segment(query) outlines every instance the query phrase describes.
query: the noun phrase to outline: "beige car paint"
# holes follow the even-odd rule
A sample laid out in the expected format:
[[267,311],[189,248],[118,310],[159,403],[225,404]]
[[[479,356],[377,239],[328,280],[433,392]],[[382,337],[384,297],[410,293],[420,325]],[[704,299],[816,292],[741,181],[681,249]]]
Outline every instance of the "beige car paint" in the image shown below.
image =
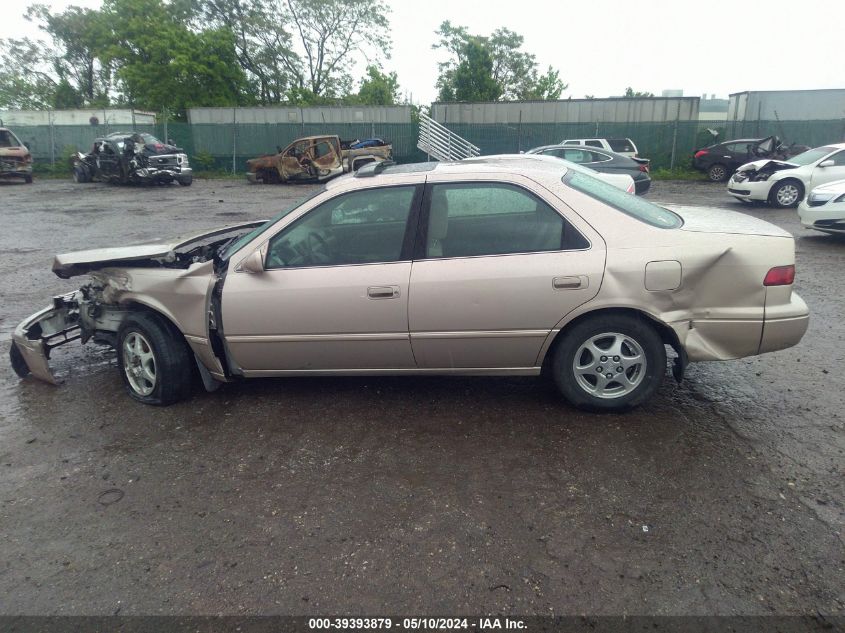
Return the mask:
[[[326,190],[268,228],[232,256],[223,288],[222,321],[230,362],[228,373],[210,347],[208,326],[211,289],[217,280],[209,261],[185,269],[117,267],[96,271],[100,279],[112,279],[110,301],[126,309],[141,303],[167,316],[184,335],[200,361],[217,380],[241,373],[246,376],[276,375],[420,373],[537,374],[556,335],[576,319],[602,309],[633,309],[662,326],[667,340],[685,352],[690,361],[731,359],[796,345],[808,325],[808,309],[790,286],[766,288],[762,282],[770,267],[794,264],[794,242],[789,234],[767,223],[732,212],[679,209],[686,223],[680,230],[654,228],[560,183],[566,168],[527,160],[517,174],[512,164],[442,163],[430,171],[380,174],[366,178],[341,177],[329,183]],[[240,265],[276,233],[324,201],[346,191],[387,185],[482,180],[510,182],[529,189],[551,204],[588,238],[591,246],[586,250],[250,272]],[[45,378],[37,340],[27,338],[27,330],[41,319],[55,318],[49,312],[32,315],[13,335],[34,375]],[[386,301],[367,296],[370,287],[395,287],[397,294]],[[59,258],[59,272],[79,274],[79,258]],[[660,270],[657,286],[646,283],[649,267]],[[667,276],[666,262],[677,262],[681,271],[679,284],[675,265]]]

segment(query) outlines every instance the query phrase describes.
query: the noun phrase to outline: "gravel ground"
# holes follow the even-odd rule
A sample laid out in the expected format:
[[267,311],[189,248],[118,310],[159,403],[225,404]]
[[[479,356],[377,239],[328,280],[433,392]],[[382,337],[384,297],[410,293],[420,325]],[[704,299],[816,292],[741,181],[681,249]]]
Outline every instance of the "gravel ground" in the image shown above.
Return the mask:
[[[801,230],[794,211],[742,206],[710,183],[655,182],[649,198],[659,202],[725,207],[768,219],[797,236],[797,289],[813,310],[810,329],[799,347],[734,362],[692,365],[682,386],[668,379],[650,404],[627,415],[590,415],[570,408],[544,381],[519,378],[321,378],[248,381],[165,409],[138,405],[123,394],[112,353],[94,346],[76,347],[57,353],[54,365],[66,381],[60,388],[16,377],[5,362],[0,369],[0,613],[7,614],[550,614],[841,614],[845,611],[843,372],[845,240]],[[0,345],[4,354],[16,322],[80,282],[58,280],[49,270],[52,253],[140,241],[270,215],[311,188],[197,180],[193,186],[141,189],[51,181],[2,185]]]

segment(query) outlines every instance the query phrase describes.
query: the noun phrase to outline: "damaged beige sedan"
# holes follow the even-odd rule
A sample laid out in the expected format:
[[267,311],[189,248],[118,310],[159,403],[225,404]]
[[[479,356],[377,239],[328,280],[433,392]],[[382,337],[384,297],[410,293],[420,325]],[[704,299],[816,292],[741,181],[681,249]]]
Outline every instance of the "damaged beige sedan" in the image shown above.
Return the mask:
[[667,371],[667,348],[674,348],[673,373],[679,381],[688,362],[729,360],[797,345],[808,326],[808,308],[794,291],[794,241],[790,234],[768,223],[741,214],[705,209],[667,210],[562,164],[501,157],[415,165],[370,165],[328,184],[324,189],[265,223],[235,226],[173,243],[98,250],[57,256],[52,269],[62,278],[86,274],[92,281],[24,321],[15,331],[11,357],[16,373],[56,382],[47,362],[51,349],[75,339],[112,345],[117,351],[119,369],[129,395],[144,403],[166,405],[188,396],[196,373],[209,391],[226,382],[255,377],[349,375],[537,375],[546,370],[572,405],[597,410],[616,410],[640,405],[654,394]]

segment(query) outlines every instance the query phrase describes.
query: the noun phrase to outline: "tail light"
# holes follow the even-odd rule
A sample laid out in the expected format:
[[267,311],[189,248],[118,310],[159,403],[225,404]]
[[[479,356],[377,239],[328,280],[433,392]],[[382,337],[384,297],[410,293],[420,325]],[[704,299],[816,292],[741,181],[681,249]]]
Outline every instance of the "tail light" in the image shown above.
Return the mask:
[[635,194],[635,185],[633,181],[628,185],[628,186],[626,190],[627,193],[631,194]]
[[763,282],[765,286],[776,286],[789,285],[793,283],[795,278],[795,269],[794,265],[790,265],[786,266],[780,266],[771,268],[766,275]]
[[699,158],[708,154],[708,150],[700,150],[696,152],[695,151],[694,158]]
[[648,164],[640,164],[639,167],[639,171],[647,173],[649,172],[649,168]]
[[31,154],[26,154],[23,159],[23,162],[26,164],[32,163],[32,159],[33,161]]

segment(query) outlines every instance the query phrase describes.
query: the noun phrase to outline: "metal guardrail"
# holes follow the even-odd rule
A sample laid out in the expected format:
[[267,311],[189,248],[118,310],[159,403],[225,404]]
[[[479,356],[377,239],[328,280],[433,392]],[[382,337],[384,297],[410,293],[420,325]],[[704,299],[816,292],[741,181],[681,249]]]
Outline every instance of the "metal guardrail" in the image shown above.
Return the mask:
[[441,124],[420,112],[419,133],[417,147],[439,161],[455,161],[480,155],[480,148],[454,133]]

